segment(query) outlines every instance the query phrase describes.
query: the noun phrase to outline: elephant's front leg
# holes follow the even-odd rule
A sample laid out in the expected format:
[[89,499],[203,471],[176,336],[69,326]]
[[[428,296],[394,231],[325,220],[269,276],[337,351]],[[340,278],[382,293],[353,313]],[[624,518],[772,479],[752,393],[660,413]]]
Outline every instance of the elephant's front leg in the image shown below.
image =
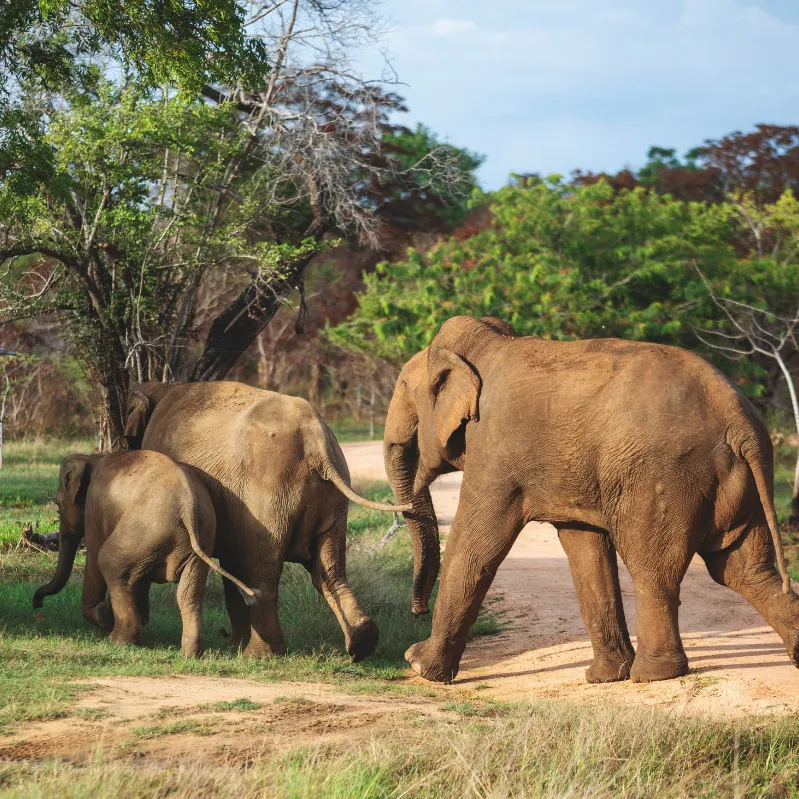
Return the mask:
[[82,591],[81,604],[83,616],[89,624],[99,627],[104,633],[110,633],[114,624],[114,619],[110,604],[106,601],[107,585],[99,567],[96,552],[91,551],[87,554]]
[[371,655],[375,649],[379,638],[379,631],[376,625],[362,609],[347,583],[346,576],[346,528],[347,522],[345,509],[343,517],[336,521],[331,529],[318,537],[316,557],[307,565],[314,585],[334,612],[344,634],[347,653],[357,662]]
[[439,591],[434,610],[431,637],[409,648],[405,654],[406,659],[417,673],[429,680],[449,683],[456,677],[466,642],[467,633],[477,617],[482,603],[499,566],[506,556],[523,526],[521,500],[518,495],[509,495],[499,487],[471,487],[465,475],[458,507],[446,545]]
[[567,555],[570,569],[577,594],[582,618],[591,640],[595,659],[585,673],[588,683],[608,682],[628,679],[635,654],[627,630],[619,583],[616,552],[608,534],[597,531],[572,529],[559,526],[558,530],[560,541]]

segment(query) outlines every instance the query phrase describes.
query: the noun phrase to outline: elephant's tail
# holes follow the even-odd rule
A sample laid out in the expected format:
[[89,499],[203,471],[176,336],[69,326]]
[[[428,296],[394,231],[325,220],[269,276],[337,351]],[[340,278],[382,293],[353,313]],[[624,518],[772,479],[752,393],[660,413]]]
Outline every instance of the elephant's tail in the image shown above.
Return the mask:
[[398,512],[408,512],[412,510],[412,504],[400,505],[394,505],[375,502],[362,497],[354,491],[337,469],[334,463],[336,455],[345,461],[343,454],[333,432],[330,429],[318,415],[315,410],[311,409],[316,422],[315,448],[317,456],[316,469],[322,478],[333,483],[340,492],[351,501],[363,507],[374,510],[397,513]]
[[238,589],[247,605],[254,605],[260,596],[260,591],[250,588],[219,565],[203,550],[197,538],[197,522],[196,505],[192,501],[183,511],[183,522],[188,532],[192,548],[195,554],[213,570],[233,583]]
[[770,531],[776,553],[777,564],[779,573],[782,579],[782,589],[785,594],[790,593],[790,579],[786,567],[783,546],[776,515],[767,480],[762,467],[762,458],[756,457],[749,448],[743,446],[741,454],[746,461],[754,478],[760,499]]
[[412,504],[400,505],[394,505],[375,502],[362,497],[354,491],[338,473],[333,464],[328,461],[320,472],[323,478],[333,483],[338,489],[345,496],[350,500],[363,507],[374,510],[390,512],[407,512],[412,510]]

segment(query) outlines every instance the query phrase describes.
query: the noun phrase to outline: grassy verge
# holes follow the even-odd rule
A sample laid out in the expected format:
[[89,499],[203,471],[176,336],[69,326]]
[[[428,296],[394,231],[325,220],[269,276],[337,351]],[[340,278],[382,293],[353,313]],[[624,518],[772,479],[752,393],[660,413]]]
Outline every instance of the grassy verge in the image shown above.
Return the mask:
[[[79,553],[70,582],[60,594],[46,600],[43,612],[34,615],[30,601],[36,587],[51,578],[58,555],[15,552],[10,544],[18,539],[22,520],[39,518],[47,530],[55,523],[55,508],[51,505],[60,459],[68,452],[82,449],[74,444],[49,448],[12,444],[2,479],[3,491],[19,498],[18,507],[2,508],[0,528],[11,531],[0,544],[0,733],[15,723],[64,715],[81,689],[79,681],[101,676],[199,674],[243,677],[265,681],[294,680],[335,682],[357,691],[420,691],[396,683],[405,672],[404,649],[430,634],[430,616],[415,620],[410,613],[412,558],[408,536],[400,533],[384,546],[378,544],[391,516],[353,506],[350,515],[348,574],[354,591],[380,628],[381,638],[376,654],[362,664],[353,664],[344,651],[343,635],[329,608],[314,589],[304,568],[291,563],[286,565],[280,587],[280,617],[290,655],[285,658],[254,661],[240,657],[224,635],[229,629],[219,576],[211,574],[206,594],[205,613],[206,654],[199,660],[185,660],[179,653],[181,626],[173,585],[152,587],[150,625],[144,630],[142,648],[118,648],[83,620],[79,605],[84,559]],[[497,619],[486,614],[478,620],[473,635],[490,634],[501,629]],[[385,501],[391,497],[387,484],[360,485],[359,490],[367,496]]]
[[371,440],[381,441],[384,434],[384,425],[380,424],[375,424],[374,429],[374,437],[370,436],[371,433],[368,421],[356,421],[351,419],[334,423],[330,425],[340,443],[346,443],[361,442]]
[[[0,791],[16,797],[109,795],[133,797],[166,796],[178,799],[200,795],[227,797],[313,797],[363,799],[494,797],[722,797],[799,797],[799,720],[793,717],[780,720],[749,719],[729,724],[677,717],[653,710],[572,705],[561,701],[540,702],[495,708],[491,713],[408,719],[368,745],[352,742],[309,747],[258,759],[245,768],[231,764],[215,764],[186,757],[175,767],[145,762],[110,762],[99,755],[83,767],[61,762],[34,765],[0,764]],[[207,735],[205,727],[192,732]],[[151,734],[164,734],[160,727]]]
[[4,466],[0,473],[0,548],[19,539],[24,522],[39,523],[43,529],[50,530],[57,526],[57,511],[53,501],[57,485],[60,462],[69,454],[78,452],[91,453],[95,448],[94,442],[87,440],[55,440],[51,442],[38,441],[26,442],[7,442],[3,448]]

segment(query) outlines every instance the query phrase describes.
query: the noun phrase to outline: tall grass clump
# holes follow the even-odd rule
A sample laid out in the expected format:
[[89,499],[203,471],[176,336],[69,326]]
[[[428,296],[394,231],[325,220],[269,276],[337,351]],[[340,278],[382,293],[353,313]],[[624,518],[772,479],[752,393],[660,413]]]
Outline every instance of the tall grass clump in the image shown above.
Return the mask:
[[414,724],[402,723],[375,738],[307,747],[249,762],[247,767],[187,760],[175,766],[110,763],[99,756],[83,768],[57,762],[34,768],[16,765],[0,766],[0,787],[13,796],[90,795],[98,791],[131,797],[167,796],[180,799],[203,795],[226,797],[318,797],[326,799],[460,799],[464,797],[622,797],[632,799],[695,797],[782,797],[789,799],[799,796],[799,719],[746,719],[724,724],[651,710],[577,705],[550,700],[512,707],[497,716],[476,721],[428,719]]

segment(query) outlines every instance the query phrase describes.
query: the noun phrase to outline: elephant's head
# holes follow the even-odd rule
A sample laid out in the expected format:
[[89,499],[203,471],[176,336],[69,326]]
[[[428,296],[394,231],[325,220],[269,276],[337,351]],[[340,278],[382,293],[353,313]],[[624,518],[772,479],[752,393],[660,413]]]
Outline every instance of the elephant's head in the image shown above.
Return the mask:
[[428,487],[438,475],[464,468],[466,453],[466,428],[469,423],[478,421],[482,379],[469,357],[472,351],[480,348],[489,337],[515,335],[509,326],[499,320],[456,317],[444,324],[429,346],[407,362],[398,379],[387,416],[384,441],[384,457],[387,474],[394,493],[401,503],[413,502],[413,511],[405,514],[412,540],[414,556],[414,576],[412,610],[415,616],[428,612],[428,603],[439,571],[440,553],[437,522]]
[[78,546],[84,534],[84,524],[86,496],[90,479],[92,457],[83,455],[73,455],[65,459],[61,466],[59,484],[56,500],[59,511],[59,557],[55,573],[52,580],[38,589],[34,594],[33,603],[34,608],[42,608],[43,598],[60,592],[70,576]]
[[140,450],[146,428],[152,413],[156,406],[176,384],[175,383],[145,382],[130,391],[128,396],[127,415],[127,421],[125,431],[125,437],[129,450]]

